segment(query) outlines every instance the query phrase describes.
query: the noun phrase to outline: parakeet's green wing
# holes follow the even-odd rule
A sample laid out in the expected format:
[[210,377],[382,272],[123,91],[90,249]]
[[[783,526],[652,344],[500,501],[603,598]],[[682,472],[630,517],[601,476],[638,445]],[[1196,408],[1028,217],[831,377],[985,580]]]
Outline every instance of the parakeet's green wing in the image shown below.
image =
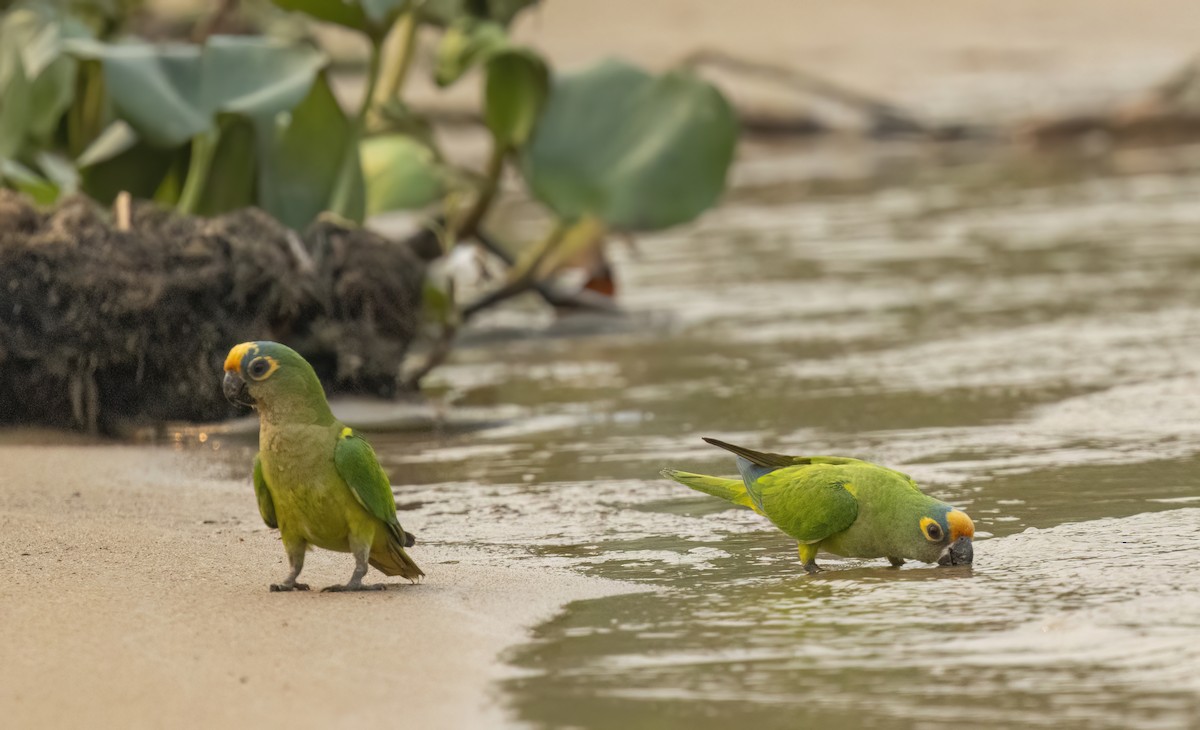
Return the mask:
[[388,478],[380,465],[370,444],[346,427],[339,437],[335,448],[334,459],[337,472],[350,487],[355,499],[370,513],[393,528],[402,546],[407,541],[398,524],[394,499]]
[[839,465],[814,464],[777,469],[761,476],[750,488],[768,518],[791,536],[803,543],[819,541],[850,527],[858,516],[858,501],[847,487],[848,481]]
[[260,456],[256,454],[253,469],[253,484],[260,513],[266,525],[271,528],[278,528],[278,524],[273,500],[266,484]]

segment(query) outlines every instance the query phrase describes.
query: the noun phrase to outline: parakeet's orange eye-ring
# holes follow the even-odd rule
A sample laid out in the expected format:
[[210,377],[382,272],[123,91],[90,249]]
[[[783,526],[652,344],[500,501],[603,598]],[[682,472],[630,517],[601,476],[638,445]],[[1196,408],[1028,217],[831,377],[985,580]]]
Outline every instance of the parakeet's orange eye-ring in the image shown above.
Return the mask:
[[267,377],[274,369],[272,361],[267,357],[260,357],[253,360],[247,368],[247,372],[252,379],[256,380],[261,380]]
[[924,535],[928,540],[935,542],[941,542],[944,536],[944,532],[940,525],[934,519],[927,517],[921,518],[921,528]]

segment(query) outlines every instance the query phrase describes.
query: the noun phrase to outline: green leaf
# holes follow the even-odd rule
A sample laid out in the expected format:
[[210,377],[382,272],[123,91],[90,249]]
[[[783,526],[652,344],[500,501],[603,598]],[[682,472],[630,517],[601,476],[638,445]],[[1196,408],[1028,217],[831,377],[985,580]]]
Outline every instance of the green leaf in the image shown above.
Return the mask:
[[29,196],[39,205],[49,205],[56,201],[59,195],[59,189],[50,181],[40,176],[33,171],[11,159],[0,160],[0,178],[17,190]]
[[212,155],[207,178],[197,201],[194,212],[200,215],[214,215],[254,204],[256,187],[255,126],[249,119],[231,114],[221,115],[219,122],[219,140]]
[[448,86],[456,81],[474,66],[483,62],[492,54],[508,47],[509,41],[506,33],[501,25],[493,22],[467,17],[456,21],[444,32],[437,48],[435,64],[435,81],[440,86]]
[[71,39],[64,44],[76,57],[101,61],[104,70],[105,87],[119,117],[127,121],[148,144],[164,147],[177,147],[200,134],[213,132],[217,113],[235,113],[264,118],[289,110],[305,98],[316,74],[327,62],[323,54],[309,46],[289,45],[263,38],[215,36],[203,48],[189,45],[106,44],[86,39]]
[[60,195],[69,195],[75,193],[79,186],[79,173],[70,160],[56,153],[42,150],[34,153],[34,159],[38,167],[47,179],[53,183]]
[[738,132],[734,113],[725,98],[711,85],[689,73],[677,70],[656,77],[620,61],[606,61],[585,71],[556,79],[531,141],[524,149],[521,169],[533,194],[568,222],[592,213],[611,228],[622,230],[656,230],[692,220],[719,199],[732,160]]
[[0,109],[0,161],[10,158],[20,150],[28,130],[32,116],[32,90],[16,45],[0,48]]
[[16,52],[5,65],[10,68],[0,72],[0,77],[7,76],[11,71],[11,64],[20,63],[30,87],[30,108],[26,136],[35,138],[39,142],[45,141],[52,133],[72,98],[76,64],[72,58],[61,56],[62,25],[54,8],[41,6],[27,7],[18,6],[0,18],[0,48],[14,47]]
[[104,72],[106,90],[118,115],[129,123],[147,143],[162,147],[176,147],[212,127],[212,117],[200,106],[201,68],[199,47],[178,45],[158,47],[142,44],[110,45],[87,39],[75,39],[67,42],[67,48],[79,58],[100,61]]
[[81,169],[112,158],[124,152],[134,146],[138,141],[137,134],[130,125],[121,120],[117,120],[104,129],[100,134],[81,154],[76,160],[76,165]]
[[[260,172],[258,189],[260,205],[285,224],[295,229],[303,229],[319,214],[328,209],[338,178],[344,168],[352,126],[332,92],[325,74],[320,73],[304,100],[280,123],[262,121],[258,122]],[[352,151],[357,161],[357,147]]]
[[360,144],[361,163],[366,185],[366,215],[370,216],[387,211],[416,209],[425,206],[443,195],[445,187],[436,157],[430,148],[409,136],[398,134],[389,134],[364,139]]
[[66,127],[68,148],[72,154],[81,155],[99,136],[107,127],[114,115],[105,87],[103,66],[98,60],[79,61],[75,85],[75,97],[66,114]]
[[47,65],[33,81],[31,87],[31,115],[29,127],[29,133],[39,139],[46,140],[54,133],[60,119],[73,100],[77,64],[73,58],[60,56]]
[[434,282],[432,277],[426,276],[423,286],[422,297],[422,314],[440,325],[457,324],[457,310],[454,306],[451,294],[448,290],[451,283],[448,279],[440,285]]
[[531,50],[514,48],[493,55],[488,61],[485,88],[484,119],[500,147],[523,147],[532,133],[549,91],[549,73],[543,59]]
[[[139,141],[106,159],[94,161],[88,166],[81,169],[81,186],[84,192],[103,204],[110,204],[120,191],[128,191],[133,197],[146,199],[155,198],[158,190],[176,162],[176,155]],[[162,202],[173,205],[178,198],[178,190],[172,196]]]
[[242,36],[215,36],[210,38],[201,55],[201,94],[199,106],[209,114],[224,113],[237,113],[252,117],[265,117],[291,110],[306,97],[316,75],[327,63],[327,58],[319,50],[307,45],[291,45],[258,37]]
[[351,132],[343,139],[343,155],[334,184],[333,190],[327,205],[327,210],[345,219],[361,224],[365,217],[365,181],[358,148],[360,138],[358,129],[352,125]]

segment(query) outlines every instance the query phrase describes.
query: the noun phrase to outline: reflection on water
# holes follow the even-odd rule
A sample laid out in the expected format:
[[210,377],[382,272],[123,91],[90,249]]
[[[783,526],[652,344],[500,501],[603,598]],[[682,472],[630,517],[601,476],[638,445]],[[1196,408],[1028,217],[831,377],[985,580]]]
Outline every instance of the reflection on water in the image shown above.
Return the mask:
[[813,578],[785,574],[786,565],[747,560],[747,544],[709,571],[674,582],[675,590],[582,603],[538,631],[537,642],[517,653],[516,662],[538,673],[511,682],[521,714],[552,726],[618,727],[886,727],[925,724],[1071,726],[1071,719],[1086,727],[1186,727],[1200,709],[1200,612],[1196,546],[1200,543],[1200,509],[1185,509],[1126,518],[1077,523],[985,541],[975,568],[893,570],[874,566],[831,571]]
[[[376,434],[373,439],[409,511],[402,519],[426,540],[484,548],[480,559],[562,567],[646,584],[648,592],[574,604],[511,658],[523,673],[504,687],[519,718],[540,727],[623,728],[1010,726],[1147,728],[1197,726],[1200,708],[1200,305],[1200,175],[1176,172],[1025,185],[981,185],[952,170],[920,187],[821,197],[743,193],[695,228],[664,233],[618,253],[628,317],[605,320],[598,336],[538,336],[504,313],[429,382],[447,403],[477,415],[477,426],[426,434]],[[729,474],[730,458],[698,441],[702,434],[792,453],[844,453],[903,468],[939,498],[969,509],[980,532],[974,569],[888,568],[884,561],[825,560],[829,572],[811,578],[799,573],[793,545],[755,516],[656,478],[664,465]]]

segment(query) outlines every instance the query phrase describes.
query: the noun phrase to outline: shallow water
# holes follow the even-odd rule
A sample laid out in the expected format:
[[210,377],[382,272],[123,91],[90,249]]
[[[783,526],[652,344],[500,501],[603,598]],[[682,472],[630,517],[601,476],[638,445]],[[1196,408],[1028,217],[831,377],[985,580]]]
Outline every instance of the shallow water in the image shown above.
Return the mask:
[[[922,185],[834,195],[790,196],[786,178],[739,194],[696,227],[649,237],[616,252],[627,316],[529,329],[527,315],[497,312],[428,384],[455,412],[475,414],[432,434],[378,434],[372,439],[396,482],[403,520],[427,541],[485,547],[488,560],[555,566],[646,584],[647,592],[573,604],[509,657],[517,671],[501,690],[519,718],[536,727],[623,728],[1015,726],[1176,728],[1200,725],[1200,205],[1200,175],[1178,170],[1090,178],[993,180],[959,166],[922,174]],[[699,441],[702,434],[790,453],[841,453],[884,463],[910,473],[933,495],[967,509],[977,524],[976,565],[968,569],[823,558],[827,573],[808,578],[798,568],[794,545],[759,518],[656,477],[663,466],[730,474],[731,458]]]

